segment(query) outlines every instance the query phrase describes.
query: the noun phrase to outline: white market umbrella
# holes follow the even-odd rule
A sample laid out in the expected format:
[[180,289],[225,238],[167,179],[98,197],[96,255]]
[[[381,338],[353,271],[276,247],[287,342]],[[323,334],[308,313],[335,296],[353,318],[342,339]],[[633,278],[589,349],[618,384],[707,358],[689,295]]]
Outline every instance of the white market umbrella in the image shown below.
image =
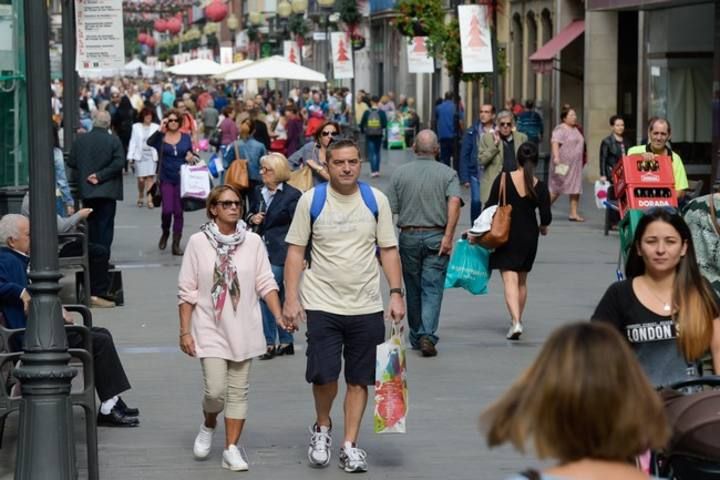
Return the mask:
[[136,58],[131,61],[124,66],[123,69],[124,74],[128,76],[138,76],[138,69],[140,69],[143,77],[150,77],[154,76],[155,69],[149,66],[143,62]]
[[255,62],[252,60],[244,60],[239,62],[227,64],[222,64],[221,66],[220,73],[215,76],[219,77],[223,77],[230,72],[249,65]]
[[301,66],[287,60],[281,56],[274,56],[256,61],[249,65],[232,71],[225,75],[225,80],[230,81],[237,80],[260,79],[267,79],[290,80],[325,83],[326,79],[325,75],[309,68]]
[[172,74],[180,76],[211,76],[219,74],[221,70],[221,65],[218,63],[211,60],[203,59],[196,59],[171,67],[167,70]]

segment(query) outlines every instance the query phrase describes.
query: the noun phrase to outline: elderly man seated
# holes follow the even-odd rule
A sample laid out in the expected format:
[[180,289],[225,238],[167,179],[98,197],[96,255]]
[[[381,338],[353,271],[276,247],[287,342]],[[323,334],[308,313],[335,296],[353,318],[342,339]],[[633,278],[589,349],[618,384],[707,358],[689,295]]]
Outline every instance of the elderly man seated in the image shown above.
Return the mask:
[[[30,222],[25,216],[17,214],[8,214],[0,219],[0,309],[4,315],[9,329],[26,328],[26,315],[30,302],[30,295],[27,289],[28,281],[27,272],[30,259]],[[123,392],[131,388],[116,350],[113,339],[109,331],[103,328],[93,327],[91,331],[92,337],[95,386],[101,403],[97,421],[99,426],[132,427],[139,425],[138,410],[127,406],[119,395]],[[67,338],[70,348],[81,348],[83,342],[80,334],[71,331]]]

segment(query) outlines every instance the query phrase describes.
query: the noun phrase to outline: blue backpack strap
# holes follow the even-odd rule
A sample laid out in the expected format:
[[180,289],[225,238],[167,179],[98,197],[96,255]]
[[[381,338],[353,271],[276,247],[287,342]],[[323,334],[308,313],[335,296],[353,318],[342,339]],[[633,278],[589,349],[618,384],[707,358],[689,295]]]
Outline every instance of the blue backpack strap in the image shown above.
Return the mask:
[[327,195],[327,188],[328,184],[326,181],[315,186],[314,189],[313,196],[310,209],[311,228],[321,213],[324,207],[326,201]]
[[362,182],[358,182],[359,187],[362,199],[375,218],[376,222],[378,221],[379,211],[376,199],[371,186],[366,183]]

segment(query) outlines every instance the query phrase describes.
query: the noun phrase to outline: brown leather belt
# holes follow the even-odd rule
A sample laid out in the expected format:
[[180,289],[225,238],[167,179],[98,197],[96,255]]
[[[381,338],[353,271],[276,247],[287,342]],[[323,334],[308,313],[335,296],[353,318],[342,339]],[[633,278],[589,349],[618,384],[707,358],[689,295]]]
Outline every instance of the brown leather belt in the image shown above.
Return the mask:
[[422,226],[404,226],[400,228],[401,232],[411,232],[434,231],[444,231],[446,227],[434,226],[430,226],[426,227]]

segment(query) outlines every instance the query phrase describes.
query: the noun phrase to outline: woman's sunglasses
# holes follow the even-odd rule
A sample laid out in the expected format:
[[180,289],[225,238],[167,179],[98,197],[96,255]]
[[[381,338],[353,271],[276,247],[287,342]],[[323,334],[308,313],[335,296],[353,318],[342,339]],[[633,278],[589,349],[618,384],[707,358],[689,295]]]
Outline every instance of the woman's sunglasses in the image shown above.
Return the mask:
[[321,134],[323,137],[328,136],[335,136],[339,133],[336,131],[325,131],[321,132]]
[[239,201],[219,201],[215,203],[221,206],[222,208],[226,210],[232,208],[230,207],[240,208],[241,202]]
[[179,123],[179,120],[176,118],[168,118],[167,122],[170,123],[172,122]]

